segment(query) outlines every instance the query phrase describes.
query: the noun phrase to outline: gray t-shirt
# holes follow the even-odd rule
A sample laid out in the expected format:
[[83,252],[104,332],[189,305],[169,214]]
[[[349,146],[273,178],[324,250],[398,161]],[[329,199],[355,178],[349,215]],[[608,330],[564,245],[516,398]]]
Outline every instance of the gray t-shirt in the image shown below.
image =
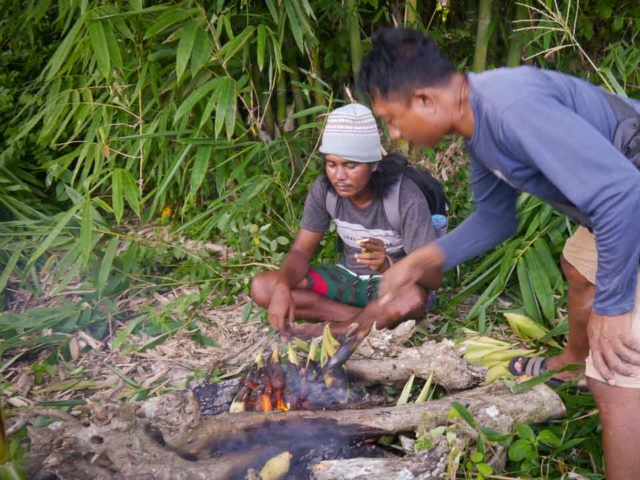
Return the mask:
[[[334,221],[336,225],[338,234],[344,243],[344,251],[347,268],[360,275],[377,274],[367,266],[357,263],[354,256],[362,250],[358,244],[358,240],[364,237],[380,239],[384,241],[387,253],[395,262],[420,247],[435,239],[435,233],[427,201],[417,185],[405,177],[400,190],[399,203],[402,231],[397,233],[388,221],[382,199],[376,199],[364,208],[358,208],[348,199],[338,197]],[[301,224],[301,228],[309,231],[323,233],[329,229],[332,218],[326,208],[327,189],[332,187],[322,176],[316,179],[307,196]]]

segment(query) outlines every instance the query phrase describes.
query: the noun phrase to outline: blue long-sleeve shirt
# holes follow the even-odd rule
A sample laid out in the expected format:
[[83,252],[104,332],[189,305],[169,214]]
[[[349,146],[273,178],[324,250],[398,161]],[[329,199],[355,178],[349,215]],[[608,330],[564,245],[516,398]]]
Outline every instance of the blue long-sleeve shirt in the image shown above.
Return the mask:
[[[594,312],[603,315],[616,315],[633,311],[640,256],[640,172],[612,144],[617,121],[601,89],[575,77],[527,67],[500,69],[478,74],[469,74],[470,99],[475,121],[473,136],[466,144],[470,159],[472,188],[476,205],[475,212],[447,235],[438,241],[446,256],[446,269],[483,253],[512,235],[517,227],[516,200],[519,191],[527,192],[547,201],[572,205],[589,218],[595,235],[598,258]],[[624,99],[639,112],[640,102]]]

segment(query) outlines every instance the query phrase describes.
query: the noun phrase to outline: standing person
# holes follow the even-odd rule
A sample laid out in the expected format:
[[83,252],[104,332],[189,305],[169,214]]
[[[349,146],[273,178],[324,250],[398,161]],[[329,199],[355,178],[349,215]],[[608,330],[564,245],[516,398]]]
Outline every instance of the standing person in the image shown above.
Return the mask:
[[[433,240],[435,235],[427,200],[418,186],[401,174],[404,166],[391,155],[383,159],[377,124],[370,109],[358,104],[350,104],[335,110],[329,115],[323,134],[320,150],[325,156],[325,173],[316,179],[307,196],[300,229],[281,269],[260,274],[252,280],[251,297],[258,305],[267,308],[270,324],[282,334],[308,337],[320,335],[324,325],[320,323],[295,325],[294,318],[331,324],[332,332],[339,333],[351,324],[351,319],[376,297],[380,275],[407,254]],[[344,249],[344,265],[312,265],[311,261],[333,218]],[[418,301],[408,316],[412,318],[424,314],[428,299],[428,291],[416,286]],[[378,328],[394,327],[402,318],[389,311],[378,321]],[[397,198],[397,204],[391,206],[385,197]],[[395,212],[399,225],[391,222]]]
[[[640,153],[630,137],[634,135],[620,120],[620,111],[634,118],[640,111],[639,102],[612,96],[586,81],[556,72],[524,67],[465,74],[458,73],[432,40],[411,29],[383,29],[374,35],[372,49],[360,67],[360,87],[370,98],[375,114],[385,121],[393,138],[403,138],[411,143],[434,146],[448,133],[464,137],[470,160],[471,181],[476,207],[474,213],[449,234],[413,252],[385,273],[381,284],[380,303],[390,301],[409,286],[437,281],[427,269],[450,268],[483,253],[511,236],[517,228],[516,201],[519,191],[536,195],[583,224],[566,243],[561,263],[568,282],[569,338],[567,347],[558,357],[530,360],[520,359],[511,366],[516,374],[537,374],[569,364],[586,364],[587,383],[600,408],[608,480],[634,479],[640,470],[640,458],[634,450],[640,443],[640,295],[637,282],[640,253],[640,173],[628,156]],[[556,380],[571,380],[577,373],[564,371]]]

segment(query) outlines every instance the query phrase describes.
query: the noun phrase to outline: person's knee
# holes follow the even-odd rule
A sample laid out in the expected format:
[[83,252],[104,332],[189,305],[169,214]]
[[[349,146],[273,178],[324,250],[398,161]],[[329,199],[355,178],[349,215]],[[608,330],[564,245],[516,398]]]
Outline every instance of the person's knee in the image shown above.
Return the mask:
[[561,258],[561,267],[569,285],[577,288],[584,289],[588,288],[593,287],[592,283],[585,277],[562,255]]
[[250,286],[250,296],[253,301],[260,306],[267,307],[269,303],[275,279],[273,272],[263,272],[252,279]]

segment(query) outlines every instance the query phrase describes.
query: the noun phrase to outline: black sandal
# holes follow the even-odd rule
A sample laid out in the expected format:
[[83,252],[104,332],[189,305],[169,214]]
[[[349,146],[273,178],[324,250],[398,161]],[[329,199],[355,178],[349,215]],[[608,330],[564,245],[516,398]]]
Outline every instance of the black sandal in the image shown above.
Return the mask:
[[[547,358],[543,357],[530,357],[516,356],[510,360],[508,367],[509,371],[514,377],[526,376],[537,377],[547,372]],[[559,387],[568,382],[554,377],[545,382],[549,386],[555,388]],[[576,388],[581,391],[588,391],[588,386],[576,384]],[[522,360],[523,363],[519,372],[515,367],[515,365]]]

